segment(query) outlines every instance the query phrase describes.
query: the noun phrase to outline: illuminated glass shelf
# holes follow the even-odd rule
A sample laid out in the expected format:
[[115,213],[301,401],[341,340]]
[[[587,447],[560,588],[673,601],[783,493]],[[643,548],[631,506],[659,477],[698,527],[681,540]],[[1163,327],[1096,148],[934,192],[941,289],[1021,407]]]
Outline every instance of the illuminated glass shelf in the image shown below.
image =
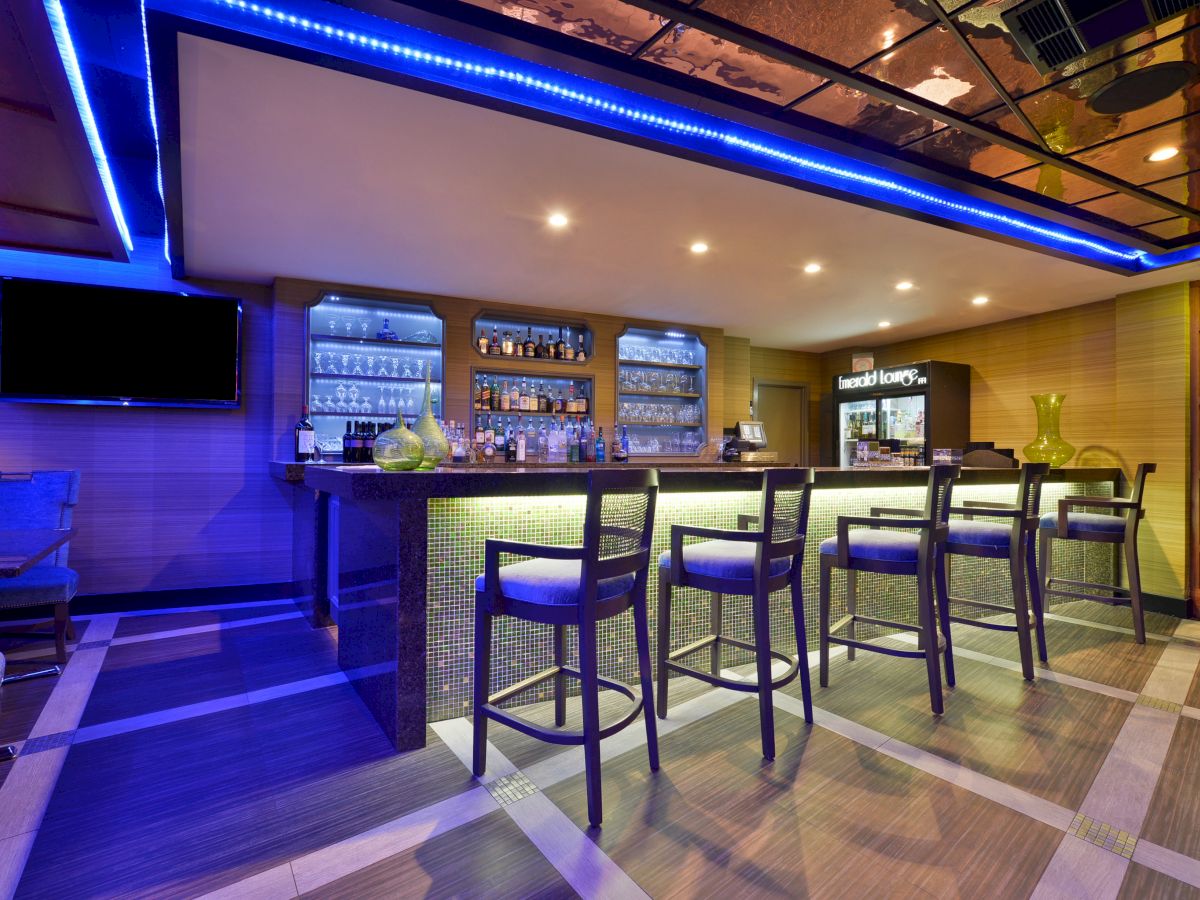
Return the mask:
[[[424,384],[426,379],[422,377],[387,376],[354,374],[344,374],[321,372],[310,372],[310,378],[319,378],[336,379],[344,381],[350,380],[357,381],[370,381],[390,383],[395,383],[399,382]],[[432,387],[435,392],[440,390],[440,379],[434,378],[432,382]]]
[[704,396],[699,393],[683,393],[656,391],[630,390],[619,388],[619,394],[622,396],[636,396],[687,399],[699,399]]
[[441,350],[441,345],[437,343],[396,340],[390,340],[368,337],[359,337],[317,333],[311,335],[311,341],[316,342],[330,342],[350,344],[369,344],[412,349],[420,349]]
[[[630,456],[697,456],[705,443],[707,376],[707,348],[697,334],[683,331],[627,327],[617,338],[616,359],[618,374],[616,389],[616,427],[629,429],[631,437]],[[644,416],[668,416],[683,415],[686,409],[687,419],[683,421],[664,418],[629,417],[640,413]],[[667,389],[671,384],[688,390],[679,392]],[[636,375],[636,370],[643,370],[641,376],[623,379],[627,375]],[[634,359],[635,356],[659,357],[657,359]],[[637,449],[658,446],[662,449]]]
[[[472,346],[479,357],[489,360],[515,361],[522,364],[533,363],[545,363],[557,366],[586,366],[591,359],[593,348],[592,333],[585,323],[577,321],[568,322],[490,311],[483,311],[473,319],[471,328]],[[478,340],[481,330],[489,342],[494,328],[500,340],[507,331],[515,343],[522,345],[528,336],[537,344],[538,338],[549,338],[549,343],[556,343],[560,333],[563,338],[574,350],[578,350],[578,336],[583,335],[585,358],[582,362],[576,359],[537,357],[485,353],[479,349]]]
[[703,427],[703,422],[698,422],[690,423],[656,420],[646,421],[624,420],[616,420],[617,426],[660,427],[693,428],[699,428]]
[[674,363],[624,359],[618,359],[618,364],[624,366],[651,367],[660,368],[692,370],[697,371],[703,370],[706,366],[699,364]]

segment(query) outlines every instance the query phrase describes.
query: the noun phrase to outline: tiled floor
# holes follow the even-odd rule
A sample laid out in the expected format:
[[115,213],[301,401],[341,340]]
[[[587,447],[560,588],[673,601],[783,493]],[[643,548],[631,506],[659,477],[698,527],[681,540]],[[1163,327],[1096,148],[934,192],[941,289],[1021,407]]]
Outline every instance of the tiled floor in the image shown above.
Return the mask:
[[[859,896],[1200,897],[1200,644],[1171,639],[1176,620],[1149,616],[1154,639],[1139,647],[1125,631],[1129,611],[1076,603],[1056,607],[1047,627],[1052,661],[1032,684],[1015,672],[1016,642],[1012,634],[956,627],[958,686],[947,694],[945,716],[932,718],[920,663],[869,654],[833,661],[830,688],[816,690],[817,725],[801,720],[798,683],[777,695],[777,759],[760,760],[754,698],[676,679],[661,740],[662,769],[650,774],[640,724],[604,742],[604,828],[587,829],[581,751],[548,745],[492,724],[488,777],[482,786],[468,775],[470,725],[463,719],[434,725],[421,751],[396,755],[336,666],[336,633],[310,629],[288,604],[273,604],[96,619],[94,633],[113,637],[89,645],[86,621],[64,677],[13,685],[4,691],[0,741],[18,743],[21,758],[0,766],[0,897],[195,896],[225,889],[228,896],[278,897]],[[527,708],[529,718],[549,721],[550,708]]]

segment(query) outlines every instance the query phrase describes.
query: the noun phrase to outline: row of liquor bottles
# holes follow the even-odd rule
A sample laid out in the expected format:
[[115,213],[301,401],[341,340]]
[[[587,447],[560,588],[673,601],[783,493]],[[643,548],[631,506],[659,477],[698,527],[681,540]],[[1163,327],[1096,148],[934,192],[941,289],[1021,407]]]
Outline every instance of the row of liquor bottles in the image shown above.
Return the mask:
[[540,333],[536,344],[534,343],[532,326],[528,326],[526,339],[522,342],[518,333],[515,337],[511,330],[504,331],[502,337],[497,326],[493,326],[490,341],[487,336],[486,329],[481,329],[477,344],[478,351],[484,355],[494,356],[517,357],[584,362],[587,358],[583,333],[577,334],[577,344],[571,341],[569,328],[560,327],[557,341],[550,334],[548,341],[546,333]]
[[558,415],[587,415],[590,411],[590,402],[583,385],[569,384],[565,390],[560,386],[556,392],[554,386],[548,386],[545,381],[530,383],[528,379],[523,377],[519,384],[515,377],[510,381],[494,375],[490,378],[485,374],[476,375],[473,391],[473,409],[478,412],[525,412]]
[[498,460],[519,463],[530,461],[549,463],[601,463],[610,458],[615,462],[627,462],[629,455],[629,440],[627,430],[623,428],[620,438],[614,433],[611,449],[606,443],[603,428],[595,426],[591,419],[578,416],[572,418],[562,417],[538,424],[519,416],[515,420],[498,417],[495,424],[490,414],[477,417],[472,440],[468,442],[465,430],[460,428],[451,439],[453,461],[489,463]]

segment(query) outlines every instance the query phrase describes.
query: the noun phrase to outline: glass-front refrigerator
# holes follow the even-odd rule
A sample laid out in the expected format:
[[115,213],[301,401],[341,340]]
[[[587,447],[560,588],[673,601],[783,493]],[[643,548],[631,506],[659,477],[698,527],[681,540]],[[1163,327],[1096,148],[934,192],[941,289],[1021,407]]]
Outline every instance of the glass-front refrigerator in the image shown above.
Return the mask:
[[933,360],[914,363],[840,375],[833,379],[834,431],[833,463],[843,467],[856,465],[860,441],[890,441],[894,453],[910,464],[927,465],[935,448],[962,449],[970,439],[970,366]]

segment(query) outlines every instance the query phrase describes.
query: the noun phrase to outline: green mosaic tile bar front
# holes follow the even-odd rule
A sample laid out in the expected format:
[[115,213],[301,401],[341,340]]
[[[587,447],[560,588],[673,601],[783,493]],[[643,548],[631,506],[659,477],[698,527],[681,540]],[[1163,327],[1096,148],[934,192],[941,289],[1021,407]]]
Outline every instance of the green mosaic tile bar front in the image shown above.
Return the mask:
[[[460,717],[470,709],[473,659],[474,578],[483,571],[485,539],[495,537],[547,544],[576,544],[581,540],[584,496],[430,499],[428,510],[428,673],[429,721]],[[920,508],[924,499],[924,488],[818,489],[813,494],[803,580],[806,627],[810,650],[816,648],[816,611],[819,567],[818,542],[835,534],[837,515],[867,515],[873,506]],[[660,493],[653,536],[654,557],[667,548],[672,523],[734,529],[738,514],[758,511],[758,492]],[[495,623],[493,651],[493,691],[515,682],[551,663],[550,628],[502,618]],[[914,580],[865,574],[859,577],[859,612],[905,622],[916,622]],[[967,598],[1010,602],[1006,562],[958,558],[952,569],[951,594]],[[1079,542],[1055,542],[1055,576],[1097,582],[1112,582],[1115,563],[1111,547]],[[632,684],[637,678],[631,616],[626,614],[600,624],[601,673]],[[707,593],[677,587],[673,607],[672,646],[679,646],[707,633],[709,617]],[[1045,484],[1042,500],[1043,512],[1056,510],[1058,498],[1067,495],[1111,496],[1110,482]],[[796,652],[787,592],[772,596],[772,640],[787,653]],[[725,632],[732,637],[750,639],[749,598],[730,597],[725,600]],[[955,501],[982,500],[1012,502],[1013,486],[956,486]],[[656,632],[657,566],[651,568],[648,591],[652,637]],[[834,577],[832,618],[844,614],[844,577]],[[748,654],[726,649],[725,663],[732,666],[748,661]],[[546,692],[527,692],[513,702],[526,703],[548,698]],[[873,636],[861,626],[859,635]]]

